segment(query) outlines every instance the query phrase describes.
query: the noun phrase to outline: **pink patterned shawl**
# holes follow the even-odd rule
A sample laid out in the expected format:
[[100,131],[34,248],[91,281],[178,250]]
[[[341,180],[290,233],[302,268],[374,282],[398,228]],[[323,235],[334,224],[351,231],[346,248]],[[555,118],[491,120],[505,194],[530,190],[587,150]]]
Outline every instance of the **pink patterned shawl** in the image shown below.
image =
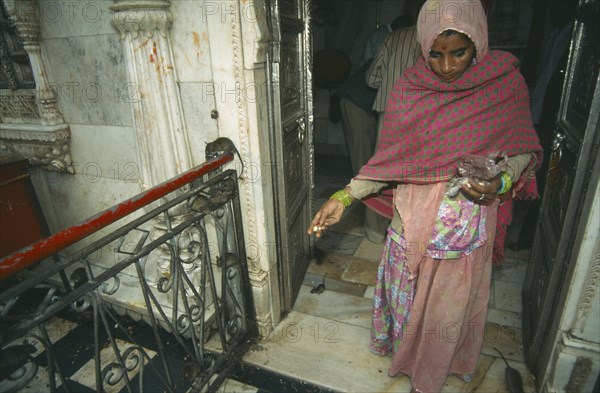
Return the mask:
[[517,59],[507,52],[491,51],[482,62],[472,65],[459,80],[449,84],[440,81],[434,73],[425,66],[425,60],[420,57],[415,66],[405,71],[403,75],[395,84],[390,96],[376,153],[360,171],[356,178],[405,182],[424,184],[448,180],[456,174],[457,162],[466,153],[484,155],[491,152],[503,152],[510,156],[530,152],[541,152],[538,138],[531,121],[527,87],[517,68]]
[[[470,66],[458,80],[451,83],[444,83],[428,67],[424,58],[420,58],[395,84],[387,105],[382,129],[375,154],[359,172],[356,178],[405,183],[427,184],[446,181],[455,176],[459,159],[466,153],[484,155],[490,152],[502,152],[509,156],[531,152],[537,154],[537,160],[525,170],[513,190],[513,196],[517,198],[534,198],[538,196],[532,167],[541,163],[542,150],[531,120],[527,87],[517,67],[518,61],[512,54],[500,51],[490,51],[481,60]],[[505,201],[499,210],[495,246],[495,262],[499,263],[502,257],[505,230],[511,219],[512,213],[510,201]],[[391,217],[393,205],[389,192],[369,197],[363,201],[371,208],[384,216]]]

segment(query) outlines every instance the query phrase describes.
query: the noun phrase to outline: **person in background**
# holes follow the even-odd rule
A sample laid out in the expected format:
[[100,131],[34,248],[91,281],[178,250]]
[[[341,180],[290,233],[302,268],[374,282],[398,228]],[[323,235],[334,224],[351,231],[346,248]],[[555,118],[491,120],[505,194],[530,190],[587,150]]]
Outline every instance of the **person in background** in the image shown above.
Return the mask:
[[[372,108],[376,115],[377,122],[376,131],[376,136],[380,134],[382,127],[385,107],[394,83],[401,76],[405,69],[413,66],[419,56],[420,48],[417,39],[415,22],[419,11],[425,0],[408,2],[408,7],[410,11],[410,25],[401,29],[396,30],[389,34],[373,58],[370,66],[366,72],[366,84],[377,91]],[[390,217],[385,217],[368,208],[365,213],[364,227],[366,238],[375,243],[383,243],[387,228],[390,222]]]
[[370,59],[353,73],[338,89],[335,94],[334,102],[339,101],[339,114],[349,155],[353,176],[357,174],[359,169],[365,164],[372,155],[374,151],[376,140],[376,114],[372,112],[371,107],[375,99],[376,90],[367,86],[365,79],[365,72],[371,63]]
[[[344,189],[337,191],[315,214],[307,233],[318,236],[340,220],[346,207],[354,201],[362,200],[376,210],[393,217],[388,229],[373,298],[373,315],[370,350],[377,355],[393,354],[388,375],[404,374],[410,376],[413,392],[440,392],[450,374],[469,382],[475,371],[483,341],[490,290],[492,263],[502,260],[506,225],[510,222],[510,206],[513,198],[534,198],[538,196],[534,172],[542,159],[542,149],[532,124],[527,87],[518,69],[518,61],[511,53],[488,50],[487,20],[482,7],[471,0],[428,0],[421,9],[417,25],[417,35],[422,54],[415,65],[405,71],[395,84],[386,107],[381,133],[375,154]],[[379,189],[394,186],[393,199],[379,193]]]
[[367,70],[366,75],[367,85],[377,90],[377,94],[372,109],[377,112],[380,118],[379,124],[382,124],[382,115],[385,110],[385,106],[391,90],[395,82],[402,74],[404,70],[414,65],[420,53],[420,47],[417,40],[415,23],[418,13],[425,0],[422,0],[412,4],[410,24],[389,34],[374,56],[370,66]]
[[[354,176],[374,153],[378,133],[380,129],[380,114],[384,109],[385,101],[393,83],[406,67],[413,65],[418,47],[414,25],[415,15],[418,9],[409,2],[409,12],[394,19],[392,23],[383,25],[370,36],[365,46],[360,66],[336,92],[334,102],[339,99],[340,118]],[[382,243],[385,237],[386,229],[389,224],[389,219],[378,214],[370,209],[366,209],[364,227],[366,238],[375,243]],[[392,80],[392,74],[397,76]]]
[[379,51],[382,44],[392,32],[397,31],[405,27],[412,26],[414,23],[414,18],[410,12],[406,12],[395,18],[392,22],[381,26],[370,35],[363,50],[363,55],[359,65],[362,65],[373,58],[374,58],[378,51]]

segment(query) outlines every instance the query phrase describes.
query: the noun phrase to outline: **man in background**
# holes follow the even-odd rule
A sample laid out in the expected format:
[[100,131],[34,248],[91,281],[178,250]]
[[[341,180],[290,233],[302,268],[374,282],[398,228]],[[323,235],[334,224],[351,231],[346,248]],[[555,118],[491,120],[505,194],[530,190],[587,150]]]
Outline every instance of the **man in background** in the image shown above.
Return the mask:
[[[374,153],[378,135],[382,127],[385,107],[394,83],[402,74],[404,70],[414,65],[420,53],[420,47],[417,41],[415,24],[418,13],[424,1],[425,0],[408,2],[407,7],[409,13],[395,19],[392,25],[396,27],[379,46],[364,75],[364,82],[372,89],[370,94],[372,106],[364,112],[368,115],[361,115],[362,123],[350,114],[356,112],[353,101],[340,102],[342,114],[342,124],[349,149],[351,145],[356,149],[361,149],[360,153],[356,150],[354,154],[360,158],[351,166],[355,175]],[[375,243],[383,243],[390,220],[366,208],[365,215],[364,228],[367,239]],[[369,50],[373,45],[367,45],[365,49]],[[353,152],[350,152],[352,162]]]

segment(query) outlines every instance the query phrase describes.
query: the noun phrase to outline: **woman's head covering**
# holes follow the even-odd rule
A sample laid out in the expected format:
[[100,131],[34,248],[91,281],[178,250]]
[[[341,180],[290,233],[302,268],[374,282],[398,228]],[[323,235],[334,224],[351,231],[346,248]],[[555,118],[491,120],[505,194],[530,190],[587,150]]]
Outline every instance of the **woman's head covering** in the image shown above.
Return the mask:
[[468,36],[474,43],[476,50],[476,62],[480,62],[484,58],[488,51],[488,34],[487,19],[482,5],[479,0],[428,0],[422,7],[417,20],[417,38],[421,46],[423,57],[427,60],[433,42],[444,30],[454,30],[462,33]]

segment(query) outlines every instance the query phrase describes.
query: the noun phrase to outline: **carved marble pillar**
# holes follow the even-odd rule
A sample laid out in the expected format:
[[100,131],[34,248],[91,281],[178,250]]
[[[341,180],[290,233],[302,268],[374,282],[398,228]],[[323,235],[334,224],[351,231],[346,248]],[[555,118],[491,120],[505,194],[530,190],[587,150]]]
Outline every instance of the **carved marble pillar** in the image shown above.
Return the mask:
[[248,1],[243,0],[220,2],[205,2],[202,6],[208,30],[208,39],[210,47],[213,83],[229,91],[254,89],[256,96],[252,99],[243,98],[241,94],[226,94],[215,100],[215,109],[220,114],[226,114],[218,117],[219,136],[227,137],[234,142],[248,171],[240,186],[240,198],[244,224],[244,232],[250,282],[252,289],[257,323],[261,336],[266,337],[271,334],[280,317],[279,289],[275,238],[271,188],[271,170],[270,163],[274,161],[269,154],[268,123],[266,83],[266,59],[271,37],[267,19],[268,11],[267,3],[263,0]]
[[[74,172],[70,152],[70,130],[58,108],[56,97],[50,86],[46,69],[42,57],[40,42],[40,25],[39,6],[37,1],[29,0],[20,1],[14,0],[5,0],[4,4],[7,12],[28,55],[36,86],[35,91],[27,89],[3,91],[3,99],[6,111],[3,115],[3,120],[0,125],[0,154],[27,158],[31,164],[38,165],[50,170]],[[23,105],[31,107],[29,111],[22,111]]]
[[566,276],[563,291],[565,295],[564,304],[558,303],[563,314],[558,329],[557,340],[553,341],[553,352],[546,370],[548,378],[549,391],[586,392],[595,391],[594,386],[600,373],[600,232],[597,218],[600,214],[600,166],[597,162],[590,176],[591,184],[596,183],[595,187],[589,188],[583,205],[579,229],[574,241],[574,249]]
[[[142,188],[146,189],[165,181],[192,167],[192,162],[186,126],[183,117],[183,111],[176,76],[169,33],[174,19],[170,10],[170,0],[116,1],[110,8],[114,12],[113,25],[119,33],[122,40],[128,81],[134,84],[139,95],[132,101],[134,128],[136,136]],[[154,284],[158,286],[160,277],[169,277],[172,273],[172,259],[168,249],[164,248],[157,252],[151,263],[156,264],[157,274]],[[159,217],[152,223],[151,238],[157,238],[169,228],[173,221],[182,220],[183,209],[175,209],[171,218]],[[185,265],[191,269],[187,274],[194,274],[195,265]]]
[[148,188],[166,180],[190,168],[192,164],[186,127],[183,118],[183,113],[174,66],[169,34],[173,19],[170,10],[170,2],[165,0],[146,0],[142,1],[116,1],[110,8],[114,12],[113,25],[121,35],[129,82],[134,83],[139,95],[132,104],[135,131],[137,140],[141,170],[142,188]]
[[39,7],[37,1],[28,1],[6,0],[5,4],[10,17],[22,40],[24,48],[28,53],[30,62],[36,82],[37,101],[42,125],[53,125],[64,124],[64,120],[57,107],[55,94],[50,87],[46,70],[41,55],[40,40],[40,28]]

